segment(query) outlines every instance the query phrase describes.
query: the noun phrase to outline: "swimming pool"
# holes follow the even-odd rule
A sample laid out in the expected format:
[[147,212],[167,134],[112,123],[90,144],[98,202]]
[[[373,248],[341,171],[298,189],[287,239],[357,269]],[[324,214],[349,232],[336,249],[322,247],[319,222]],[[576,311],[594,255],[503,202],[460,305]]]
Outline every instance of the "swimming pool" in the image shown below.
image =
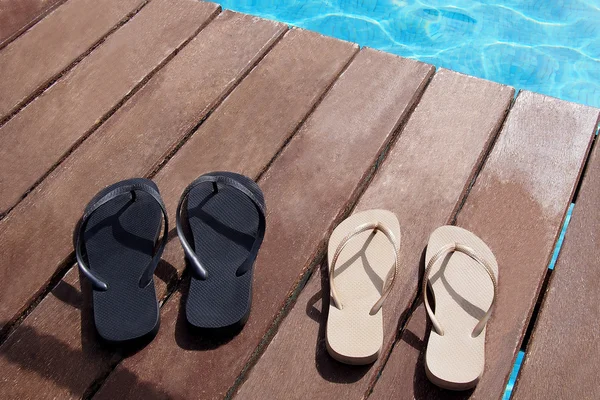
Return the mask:
[[600,0],[498,0],[486,1],[464,0],[443,1],[435,0],[221,0],[222,7],[284,22],[335,37],[468,74],[513,86],[600,108]]

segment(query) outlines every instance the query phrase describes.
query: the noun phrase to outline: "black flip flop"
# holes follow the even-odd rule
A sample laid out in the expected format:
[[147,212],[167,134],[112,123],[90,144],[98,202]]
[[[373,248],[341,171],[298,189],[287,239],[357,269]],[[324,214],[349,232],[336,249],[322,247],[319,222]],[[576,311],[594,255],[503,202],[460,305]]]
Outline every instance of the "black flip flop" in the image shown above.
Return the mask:
[[[136,178],[115,183],[99,192],[87,205],[76,236],[76,257],[81,272],[91,283],[93,293],[92,297],[95,323],[99,335],[108,342],[122,342],[137,339],[157,332],[159,325],[159,309],[154,286],[153,273],[160,259],[167,240],[168,224],[167,214],[157,187],[151,180]],[[164,227],[162,239],[157,245],[162,223]]]
[[[230,172],[213,172],[202,176],[190,184],[181,196],[177,210],[177,232],[187,257],[191,271],[191,280],[186,305],[186,314],[188,322],[193,326],[199,328],[221,328],[242,327],[250,313],[252,294],[253,266],[264,237],[266,223],[265,218],[266,209],[262,192],[256,183],[248,177]],[[185,236],[182,225],[181,208],[186,203],[187,219],[194,246],[190,246]]]

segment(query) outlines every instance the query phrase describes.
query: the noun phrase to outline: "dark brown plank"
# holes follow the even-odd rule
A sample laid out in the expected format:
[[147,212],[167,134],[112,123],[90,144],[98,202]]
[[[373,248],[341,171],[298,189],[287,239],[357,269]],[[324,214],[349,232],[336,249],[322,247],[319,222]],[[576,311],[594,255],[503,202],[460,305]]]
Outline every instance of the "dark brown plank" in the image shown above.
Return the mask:
[[[291,30],[213,113],[193,136],[155,177],[170,212],[174,213],[179,195],[191,180],[202,173],[214,170],[233,170],[256,177],[300,123],[357,50],[357,46],[303,30]],[[10,396],[23,397],[26,393],[43,392],[47,398],[64,398],[71,394],[80,396],[93,381],[108,372],[118,356],[104,349],[96,343],[89,301],[89,292],[80,293],[77,270],[71,270],[64,279],[36,308],[15,331],[0,349],[0,368],[6,381],[11,383],[4,387],[0,379],[0,390]],[[158,271],[158,297],[166,295],[166,280],[177,277],[161,264]],[[164,257],[172,260],[180,257],[178,240],[173,238]],[[36,356],[41,341],[48,344],[43,357]],[[148,388],[147,396],[155,394]],[[56,320],[65,322],[57,325]]]
[[485,153],[499,129],[514,92],[512,88],[441,69],[434,77],[383,165],[357,205],[357,210],[383,208],[395,212],[401,222],[402,238],[400,273],[397,277],[397,285],[386,301],[384,308],[384,352],[374,367],[346,366],[335,361],[326,352],[324,337],[327,312],[329,305],[328,287],[320,272],[316,272],[298,298],[297,303],[284,321],[271,343],[238,392],[239,399],[263,398],[310,399],[323,398],[361,398],[376,375],[396,336],[396,327],[415,296],[419,278],[419,262],[426,238],[432,230],[450,220]]
[[423,362],[424,348],[430,327],[421,304],[413,315],[393,351],[380,378],[374,388],[372,399],[385,399],[396,396],[415,398],[462,398],[497,399],[502,395],[538,294],[565,213],[570,201],[591,141],[598,117],[598,110],[529,92],[520,92],[499,137],[457,219],[457,225],[472,231],[484,240],[494,252],[499,265],[499,293],[493,315],[488,324],[486,343],[486,369],[475,391],[451,393],[441,390],[429,382],[425,376]]
[[154,0],[60,80],[30,104],[0,129],[2,144],[0,148],[0,213],[5,212],[17,203],[30,188],[77,143],[102,122],[108,114],[121,104],[124,98],[129,96],[146,80],[146,76],[161,67],[171,55],[213,18],[218,11],[218,5],[194,0]]
[[72,0],[57,9],[33,27],[26,33],[0,51],[0,121],[16,110],[41,88],[53,79],[107,34],[113,27],[144,5],[144,0]]
[[0,253],[4,255],[0,260],[0,319],[3,325],[20,313],[48,282],[49,278],[68,261],[72,251],[72,232],[85,205],[100,188],[121,179],[150,173],[235,85],[258,61],[286,29],[284,25],[225,11],[209,24],[141,89],[55,170],[0,223]]
[[598,342],[600,335],[600,290],[600,249],[598,245],[600,239],[600,148],[597,142],[580,190],[558,262],[554,270],[531,338],[512,399],[550,398],[596,399],[600,398],[600,386],[597,378],[600,374],[600,348]]
[[[101,399],[122,396],[139,399],[138,383],[152,381],[157,391],[166,392],[170,398],[221,398],[233,383],[268,329],[301,274],[307,270],[323,245],[323,240],[335,221],[354,198],[376,159],[419,94],[432,70],[430,66],[367,49],[360,52],[259,182],[265,194],[268,209],[266,237],[256,265],[252,315],[244,330],[233,338],[226,338],[217,343],[193,334],[186,329],[185,314],[181,314],[181,292],[176,292],[163,307],[161,332],[147,348],[128,359],[116,369],[96,396]],[[177,263],[184,264],[181,257]]]
[[41,19],[54,9],[67,0],[0,0],[0,49],[16,37]]

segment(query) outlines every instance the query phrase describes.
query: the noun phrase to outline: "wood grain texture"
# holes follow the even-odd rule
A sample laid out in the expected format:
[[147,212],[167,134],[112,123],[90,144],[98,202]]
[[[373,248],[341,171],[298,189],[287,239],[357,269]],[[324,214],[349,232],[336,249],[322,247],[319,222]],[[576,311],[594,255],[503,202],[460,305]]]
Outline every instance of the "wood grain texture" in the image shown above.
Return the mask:
[[0,320],[3,325],[14,318],[37,294],[72,253],[72,233],[86,203],[101,188],[121,179],[149,174],[218,103],[258,61],[287,28],[283,25],[231,12],[224,12],[209,24],[141,89],[55,170],[0,223],[0,277]]
[[[195,134],[161,170],[155,177],[172,218],[178,198],[187,184],[198,175],[213,170],[232,170],[255,177],[263,169],[341,71],[354,53],[358,50],[356,46],[307,31],[293,29],[282,39],[201,126]],[[43,393],[46,398],[80,397],[85,389],[96,379],[109,371],[110,366],[120,358],[119,354],[104,348],[97,343],[90,306],[90,294],[86,284],[81,292],[77,270],[72,269],[66,277],[36,308],[0,349],[0,368],[3,372],[0,381],[0,391],[9,397],[20,398],[32,393]],[[157,268],[157,294],[160,299],[166,295],[166,283],[178,277],[172,267],[183,268],[179,241],[173,237],[163,258],[168,261]],[[148,385],[143,388],[143,396],[155,397],[159,395]],[[34,357],[42,343],[47,346],[43,357]]]
[[[255,267],[252,314],[244,329],[236,336],[228,336],[212,339],[189,331],[186,325],[182,293],[186,293],[185,285],[171,297],[162,309],[162,327],[157,337],[147,348],[126,360],[113,372],[96,397],[106,399],[122,396],[128,398],[141,398],[136,387],[138,383],[152,382],[159,391],[167,391],[169,398],[221,398],[234,382],[267,331],[303,272],[307,270],[322,247],[327,233],[352,200],[371,167],[416,98],[433,68],[422,64],[366,49],[361,51],[260,180],[268,208],[266,237]],[[128,379],[133,374],[137,380]]]
[[[271,343],[238,392],[239,399],[271,398],[304,399],[361,398],[381,367],[381,360],[388,352],[396,336],[396,327],[416,294],[419,278],[419,261],[429,233],[438,226],[450,220],[485,153],[499,129],[514,92],[512,88],[441,69],[434,77],[381,168],[357,205],[357,210],[386,209],[395,213],[399,219],[402,231],[399,272],[394,289],[383,306],[384,326],[384,349],[379,361],[374,365],[362,367],[344,365],[332,359],[325,348],[325,329],[329,302],[327,276],[322,277],[320,271],[313,275]],[[325,262],[321,269],[327,271]]]
[[56,7],[67,1],[65,0],[0,0],[0,49],[13,39],[44,17]]
[[218,11],[217,4],[200,2],[196,0],[154,0],[60,80],[0,128],[0,139],[3,144],[0,148],[0,213],[15,205],[30,188],[77,143],[96,127],[135,89],[142,83],[147,75],[160,67],[168,57],[201,29]]
[[495,254],[499,267],[499,290],[494,312],[488,324],[486,343],[486,364],[483,376],[475,390],[464,392],[450,392],[439,389],[428,381],[424,373],[423,359],[430,325],[420,304],[396,344],[371,397],[375,399],[400,398],[461,398],[498,399],[502,395],[525,331],[552,253],[553,247],[575,187],[598,120],[598,110],[529,92],[521,92],[508,116],[502,131],[457,218],[457,225],[472,231],[486,242]]
[[101,39],[117,24],[135,10],[144,4],[144,0],[71,0],[57,9],[16,40],[0,51],[0,121],[17,109],[41,88],[57,76],[80,56]]
[[555,267],[532,336],[527,347],[526,355],[512,399],[547,399],[551,398],[596,399],[600,398],[600,386],[597,378],[600,373],[600,326],[598,322],[600,318],[600,259],[600,213],[600,146],[596,143],[594,152],[591,158],[580,190],[558,262]]

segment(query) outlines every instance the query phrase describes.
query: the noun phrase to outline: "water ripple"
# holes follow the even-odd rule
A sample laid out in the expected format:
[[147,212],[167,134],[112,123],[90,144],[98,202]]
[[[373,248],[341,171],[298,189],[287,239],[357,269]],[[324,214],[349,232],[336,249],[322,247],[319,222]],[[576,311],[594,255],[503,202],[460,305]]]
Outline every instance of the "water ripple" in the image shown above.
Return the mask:
[[600,108],[600,0],[453,0],[451,5],[445,0],[221,0],[222,7],[273,19],[371,47],[487,79]]

